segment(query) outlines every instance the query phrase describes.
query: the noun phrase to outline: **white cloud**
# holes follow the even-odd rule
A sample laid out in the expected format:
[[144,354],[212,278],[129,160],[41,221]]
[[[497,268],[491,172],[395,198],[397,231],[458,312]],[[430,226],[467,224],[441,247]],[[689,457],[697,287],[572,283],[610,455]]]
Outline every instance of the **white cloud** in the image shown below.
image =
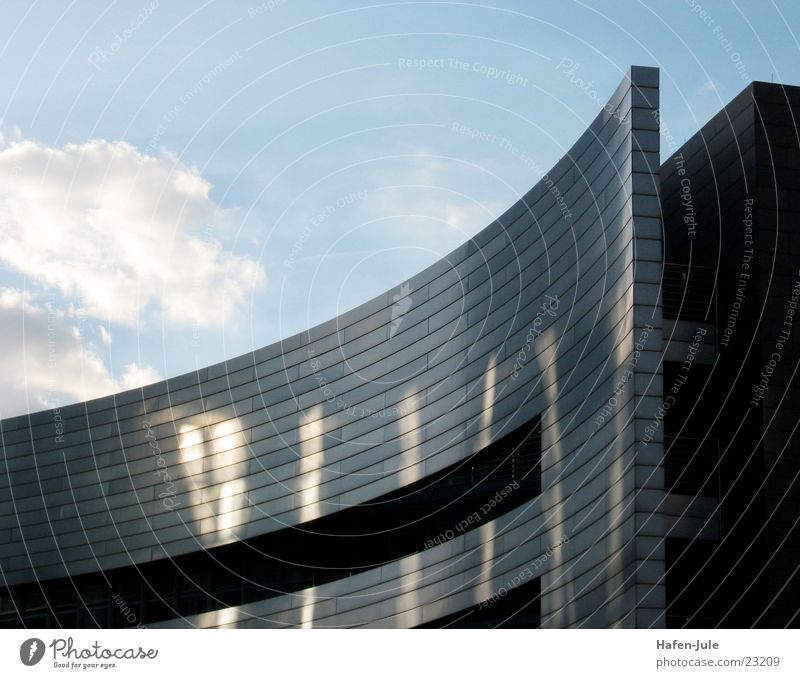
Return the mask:
[[123,374],[121,375],[120,382],[124,390],[136,388],[159,381],[161,378],[157,370],[149,366],[139,366],[134,363],[126,365]]
[[699,91],[700,94],[716,94],[720,92],[720,87],[718,83],[711,79],[708,79],[700,86]]
[[[8,130],[4,130],[4,125],[3,118],[0,118],[0,148],[8,141],[9,134]],[[10,135],[12,139],[20,139],[22,135],[20,128],[16,125],[11,127]]]
[[98,325],[98,330],[100,334],[101,340],[103,344],[109,346],[112,342],[112,336],[109,330],[108,331],[104,325]]
[[198,172],[170,158],[143,155],[128,143],[95,140],[58,149],[30,141],[16,141],[0,150],[0,261],[37,282],[44,288],[55,288],[65,297],[74,299],[72,312],[133,327],[145,312],[162,311],[167,322],[189,325],[216,326],[229,321],[246,302],[249,290],[263,286],[266,278],[263,269],[253,258],[227,253],[215,237],[232,216],[209,197],[210,185]]
[[89,346],[82,342],[80,328],[74,324],[75,319],[50,305],[42,302],[29,293],[9,288],[0,288],[0,418],[105,395],[160,379],[158,372],[151,367],[128,365],[119,380],[114,379],[97,353]]
[[476,228],[483,228],[486,224],[491,222],[495,217],[493,213],[487,213],[486,207],[479,205],[464,205],[448,204],[446,207],[445,218],[447,225],[460,233],[471,233],[475,232]]
[[443,256],[478,232],[496,218],[503,206],[495,201],[486,201],[487,176],[477,168],[438,158],[424,148],[414,149],[415,157],[399,168],[374,170],[372,174],[379,186],[377,190],[370,192],[359,205],[366,217],[395,218],[381,226],[380,237],[386,237],[388,229],[395,229],[397,233],[417,244],[435,249]]

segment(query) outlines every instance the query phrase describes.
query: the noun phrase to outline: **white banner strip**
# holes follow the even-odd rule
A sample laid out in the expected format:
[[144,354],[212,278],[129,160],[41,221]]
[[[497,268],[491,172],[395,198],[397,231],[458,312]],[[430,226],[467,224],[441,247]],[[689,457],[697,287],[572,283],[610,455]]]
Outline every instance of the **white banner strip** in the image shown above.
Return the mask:
[[800,676],[798,631],[775,630],[669,631],[432,630],[407,632],[384,630],[251,631],[247,630],[195,631],[143,630],[6,630],[0,636],[0,664],[3,676],[93,675],[128,676],[216,675],[226,678],[233,672],[254,671],[262,675],[361,678],[440,675],[484,678],[501,674],[532,676],[552,672],[557,675],[636,676],[731,675]]

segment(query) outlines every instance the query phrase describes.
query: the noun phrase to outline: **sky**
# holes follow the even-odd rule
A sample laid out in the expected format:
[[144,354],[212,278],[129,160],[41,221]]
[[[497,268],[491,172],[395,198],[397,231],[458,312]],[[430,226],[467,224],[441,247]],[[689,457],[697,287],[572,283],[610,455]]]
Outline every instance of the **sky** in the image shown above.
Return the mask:
[[5,0],[0,25],[0,419],[130,389],[239,355],[313,326],[399,284],[472,237],[526,192],[573,144],[633,63],[661,68],[662,160],[754,79],[800,85],[800,4],[794,0],[551,1],[415,2],[280,0],[245,2]]

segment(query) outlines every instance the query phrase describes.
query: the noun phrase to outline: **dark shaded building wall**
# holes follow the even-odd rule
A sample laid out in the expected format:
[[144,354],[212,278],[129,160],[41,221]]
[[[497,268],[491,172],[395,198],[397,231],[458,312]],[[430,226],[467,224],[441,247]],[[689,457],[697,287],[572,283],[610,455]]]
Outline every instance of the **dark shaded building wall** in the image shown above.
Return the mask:
[[711,324],[715,349],[713,363],[692,389],[685,390],[681,416],[668,420],[666,433],[714,441],[719,450],[720,540],[716,543],[672,539],[667,545],[667,614],[670,625],[743,627],[750,626],[782,626],[791,622],[799,596],[793,571],[799,561],[796,522],[800,509],[797,487],[799,456],[792,435],[799,414],[797,386],[790,387],[797,365],[800,330],[780,335],[798,274],[798,143],[791,111],[800,112],[800,89],[756,82],[750,85],[665,162],[661,169],[665,248],[665,296],[671,283],[685,293],[682,306],[673,315],[688,325]]
[[[765,392],[752,394],[762,397],[754,411],[764,431],[763,458],[765,473],[764,499],[765,503],[764,542],[766,561],[764,616],[758,625],[777,627],[800,622],[796,617],[800,592],[800,531],[797,524],[800,519],[800,440],[797,429],[800,418],[800,388],[797,371],[800,360],[800,300],[800,138],[798,130],[800,119],[800,88],[754,82],[757,192],[759,240],[759,284],[764,312],[758,332],[760,367],[757,384]],[[766,374],[773,360],[776,364],[771,374]]]

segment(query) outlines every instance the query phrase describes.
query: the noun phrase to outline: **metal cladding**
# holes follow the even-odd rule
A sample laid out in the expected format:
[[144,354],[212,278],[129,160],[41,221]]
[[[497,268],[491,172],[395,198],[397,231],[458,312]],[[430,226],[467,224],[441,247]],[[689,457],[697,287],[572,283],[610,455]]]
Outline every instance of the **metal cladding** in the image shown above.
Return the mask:
[[515,205],[466,244],[404,284],[322,325],[241,357],[138,390],[1,422],[5,454],[0,481],[2,569],[6,586],[143,563],[213,547],[306,522],[379,497],[460,461],[539,414],[542,422],[542,495],[507,512],[500,506],[480,524],[444,542],[382,566],[310,589],[163,623],[172,626],[416,626],[484,602],[530,578],[540,578],[542,627],[664,626],[664,519],[657,509],[664,500],[662,432],[652,425],[662,400],[662,313],[658,294],[662,254],[659,196],[658,70],[633,66],[598,117],[557,165]]

